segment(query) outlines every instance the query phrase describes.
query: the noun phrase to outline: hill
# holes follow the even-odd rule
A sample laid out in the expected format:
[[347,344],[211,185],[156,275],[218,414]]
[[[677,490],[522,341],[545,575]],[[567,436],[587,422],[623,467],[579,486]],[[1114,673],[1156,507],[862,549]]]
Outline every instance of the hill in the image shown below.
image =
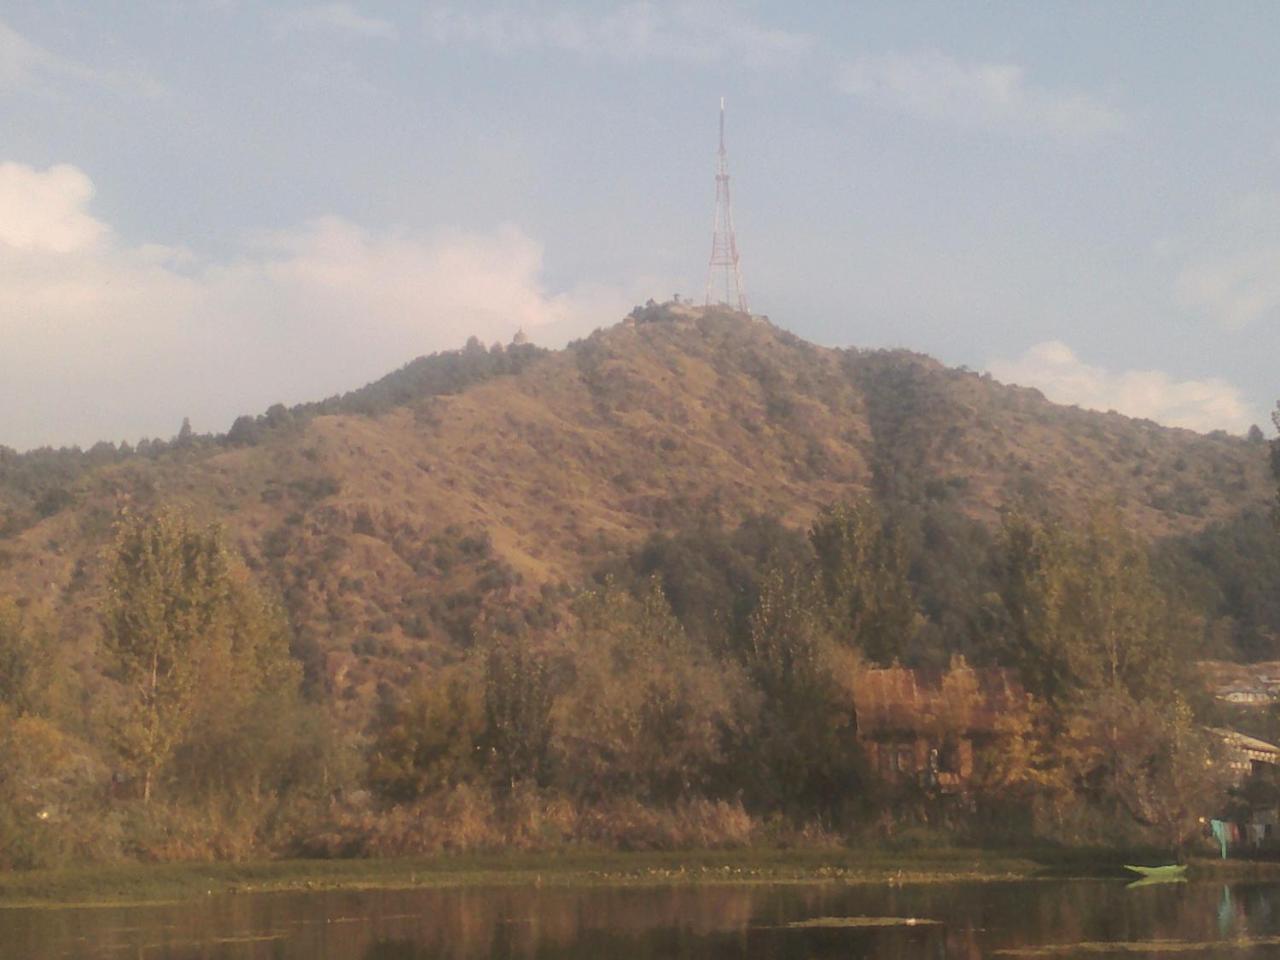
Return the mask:
[[[977,635],[990,533],[1011,504],[1072,517],[1099,499],[1114,503],[1130,527],[1163,546],[1170,573],[1190,585],[1210,624],[1239,606],[1220,581],[1227,569],[1204,544],[1231,541],[1223,531],[1253,527],[1274,494],[1265,444],[1051,404],[1040,394],[907,352],[829,349],[808,343],[766,322],[723,311],[653,306],[554,353],[523,345],[468,348],[416,361],[384,380],[343,397],[241,420],[221,438],[183,434],[171,442],[20,455],[0,449],[0,594],[50,611],[62,638],[82,651],[82,669],[92,673],[104,550],[118,512],[176,502],[225,525],[232,541],[284,601],[312,682],[355,724],[368,715],[381,683],[400,686],[421,669],[454,660],[486,626],[517,621],[552,628],[574,588],[603,570],[645,569],[645,547],[695,531],[732,530],[754,517],[802,529],[824,504],[871,495],[908,530],[925,626],[921,657],[964,647]],[[1280,630],[1279,614],[1263,603],[1246,654],[1264,656]]]

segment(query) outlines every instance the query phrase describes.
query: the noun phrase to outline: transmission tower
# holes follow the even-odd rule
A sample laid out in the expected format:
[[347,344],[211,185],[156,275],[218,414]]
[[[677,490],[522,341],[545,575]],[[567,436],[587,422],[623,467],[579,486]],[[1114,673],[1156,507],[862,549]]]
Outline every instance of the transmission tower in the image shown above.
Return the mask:
[[730,191],[730,182],[724,136],[724,97],[720,102],[719,148],[717,158],[716,195],[712,245],[706,290],[706,305],[723,304],[744,313],[749,311],[742,280],[733,221]]

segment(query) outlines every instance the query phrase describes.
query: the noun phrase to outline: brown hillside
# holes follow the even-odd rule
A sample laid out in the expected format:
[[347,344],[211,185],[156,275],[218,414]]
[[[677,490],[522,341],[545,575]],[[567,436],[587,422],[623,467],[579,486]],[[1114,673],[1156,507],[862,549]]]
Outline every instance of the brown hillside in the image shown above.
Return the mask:
[[325,667],[332,693],[359,715],[380,679],[398,682],[423,664],[452,656],[483,620],[515,616],[548,623],[562,604],[562,587],[576,584],[608,558],[652,534],[711,516],[732,524],[751,512],[768,512],[800,526],[828,501],[861,493],[928,498],[945,489],[971,517],[994,522],[1005,504],[1027,500],[1071,513],[1097,497],[1115,501],[1136,528],[1153,537],[1194,531],[1270,498],[1265,446],[1051,404],[1038,394],[902,352],[844,351],[817,347],[761,321],[717,311],[657,308],[531,363],[512,375],[498,376],[450,395],[423,396],[378,415],[317,415],[268,432],[256,445],[235,448],[211,439],[157,458],[131,457],[80,476],[51,515],[0,538],[0,591],[60,611],[63,633],[90,651],[97,628],[92,609],[113,517],[121,507],[176,501],[225,524],[248,560],[278,585],[306,653]]

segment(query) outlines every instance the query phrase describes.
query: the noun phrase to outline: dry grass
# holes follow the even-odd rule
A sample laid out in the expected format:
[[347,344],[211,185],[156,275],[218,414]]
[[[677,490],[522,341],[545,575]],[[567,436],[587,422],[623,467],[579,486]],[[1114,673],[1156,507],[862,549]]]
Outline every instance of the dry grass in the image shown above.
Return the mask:
[[[578,847],[601,850],[650,851],[741,849],[765,840],[763,825],[737,804],[698,798],[666,807],[647,806],[634,801],[620,800],[594,806],[581,806],[560,795],[525,789],[501,801],[486,790],[464,785],[432,795],[414,804],[383,810],[349,810],[337,812],[319,826],[307,824],[305,833],[294,840],[294,849],[306,855],[395,857],[508,852],[541,852]],[[798,830],[792,838],[801,843],[807,838]]]
[[[472,614],[496,622],[535,601],[543,585],[571,583],[654,532],[710,516],[731,525],[757,510],[805,525],[823,504],[869,490],[874,459],[887,457],[918,480],[954,481],[958,506],[971,516],[994,520],[1001,506],[1031,493],[1069,513],[1098,497],[1113,500],[1137,530],[1153,535],[1191,531],[1272,497],[1264,446],[1056,406],[1031,391],[1012,388],[905,353],[848,353],[811,346],[766,324],[716,315],[676,322],[615,327],[508,376],[371,417],[324,415],[251,448],[231,449],[193,459],[134,460],[89,473],[73,491],[74,505],[3,542],[0,593],[54,606],[63,637],[88,655],[99,628],[93,604],[100,588],[100,557],[117,507],[175,501],[226,524],[232,540],[282,593],[295,628],[326,660],[335,711],[354,729],[366,722],[380,680],[397,684],[456,655],[458,635]],[[488,554],[468,556],[458,545],[479,535],[488,538]],[[457,613],[458,597],[476,604],[470,615]]]

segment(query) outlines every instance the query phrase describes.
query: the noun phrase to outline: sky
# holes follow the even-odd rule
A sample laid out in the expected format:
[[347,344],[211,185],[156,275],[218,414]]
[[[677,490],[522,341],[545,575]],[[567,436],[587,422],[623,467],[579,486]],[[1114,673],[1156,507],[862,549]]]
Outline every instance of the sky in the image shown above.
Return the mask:
[[1267,425],[1280,380],[1280,5],[1269,3],[735,3],[237,2],[233,0],[0,0],[0,444],[16,449],[173,436],[185,416],[199,432],[226,430],[235,416],[351,390],[427,352],[526,335],[551,347],[617,321],[639,302],[703,294],[710,249],[718,102],[724,95],[738,245],[750,308],[803,337],[830,346],[905,347],[1041,390],[1052,399],[1205,431]]

